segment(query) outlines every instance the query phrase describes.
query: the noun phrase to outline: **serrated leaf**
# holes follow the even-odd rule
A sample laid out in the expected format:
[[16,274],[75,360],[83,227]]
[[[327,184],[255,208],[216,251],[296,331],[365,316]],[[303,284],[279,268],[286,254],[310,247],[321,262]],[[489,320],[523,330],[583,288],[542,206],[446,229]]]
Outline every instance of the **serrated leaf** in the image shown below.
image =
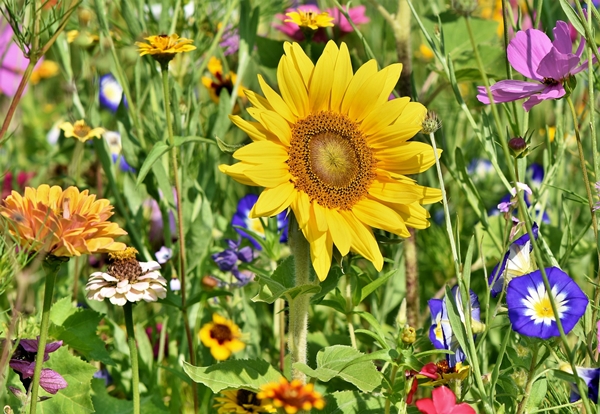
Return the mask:
[[[319,411],[320,414],[380,414],[384,412],[385,403],[385,399],[383,396],[379,397],[354,391],[342,391],[332,393],[326,396],[326,404],[323,410]],[[390,413],[396,413],[399,411],[393,406]]]
[[370,392],[380,385],[382,380],[382,375],[377,369],[371,360],[364,360],[365,355],[357,350],[349,346],[339,345],[336,345],[320,350],[317,355],[317,369],[313,370],[305,364],[297,363],[292,366],[310,376],[324,382],[328,382],[335,377],[339,377],[352,384],[364,392]]
[[283,375],[264,360],[230,360],[206,367],[196,367],[185,362],[183,366],[184,370],[193,381],[204,384],[216,393],[226,389],[237,389],[242,388],[257,391],[265,384],[271,382],[278,382]]
[[260,301],[268,303],[272,303],[277,299],[283,296],[288,300],[292,300],[301,294],[318,293],[322,288],[317,284],[306,284],[299,286],[295,286],[295,266],[293,257],[289,256],[280,264],[270,277],[263,276],[257,273],[256,275],[260,288],[259,292],[252,300],[256,302]]
[[[92,382],[92,388],[93,392],[92,396],[92,400],[94,407],[96,413],[125,414],[133,413],[133,402],[129,400],[124,400],[113,397],[109,395],[104,384],[104,381],[99,379],[94,379]],[[156,406],[151,400],[151,397],[142,397],[140,403],[141,412],[145,414],[164,414],[168,412],[167,410]]]
[[114,365],[114,362],[106,349],[106,345],[96,334],[97,327],[103,316],[93,310],[73,307],[69,298],[63,298],[55,303],[51,309],[50,315],[50,319],[53,323],[49,330],[49,334],[53,337],[59,340],[63,340],[65,344],[81,353],[89,360],[93,360],[100,361],[107,365]]
[[91,380],[97,368],[70,354],[68,347],[64,346],[51,354],[50,360],[45,363],[43,367],[52,369],[62,375],[68,385],[65,389],[60,390],[56,395],[49,394],[40,388],[40,397],[51,397],[37,405],[37,412],[44,414],[53,414],[57,413],[66,414],[82,414],[94,412],[91,397]]

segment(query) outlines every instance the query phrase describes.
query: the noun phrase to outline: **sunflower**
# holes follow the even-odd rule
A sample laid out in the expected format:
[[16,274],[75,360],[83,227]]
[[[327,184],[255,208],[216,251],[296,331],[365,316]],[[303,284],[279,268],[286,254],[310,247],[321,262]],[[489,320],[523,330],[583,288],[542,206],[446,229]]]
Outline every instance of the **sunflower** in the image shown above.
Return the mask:
[[88,190],[80,191],[75,187],[70,187],[63,191],[59,186],[50,186],[43,184],[36,188],[27,187],[23,196],[14,191],[4,200],[4,206],[0,208],[0,214],[5,219],[0,221],[0,229],[7,228],[22,248],[46,252],[55,256],[71,257],[83,254],[116,252],[125,249],[125,244],[113,241],[115,237],[127,234],[118,224],[107,221],[113,213],[109,200],[103,199],[96,200],[96,195],[88,195]]
[[220,361],[228,359],[232,353],[238,352],[245,348],[245,344],[240,340],[241,334],[240,329],[234,322],[223,317],[217,314],[213,314],[213,321],[204,325],[199,332],[199,338],[205,346],[210,348],[210,352],[215,359]]
[[82,142],[85,142],[93,138],[101,138],[101,136],[105,131],[105,129],[100,127],[96,128],[92,128],[86,124],[84,120],[77,120],[74,125],[69,122],[64,122],[58,127],[64,131],[64,136],[67,138],[75,138]]
[[230,413],[241,414],[268,413],[275,413],[276,411],[272,404],[268,403],[267,400],[257,398],[257,394],[255,392],[243,389],[237,390],[222,391],[223,397],[216,397],[217,404],[213,407],[218,409],[217,414],[226,414]]
[[313,384],[304,385],[298,380],[293,380],[290,384],[285,377],[282,377],[278,383],[276,382],[265,384],[257,395],[258,399],[267,399],[272,401],[275,407],[282,407],[287,414],[294,414],[301,410],[309,411],[313,408],[320,410],[324,408],[325,402],[320,393],[313,391]]
[[219,169],[243,184],[265,187],[251,213],[252,218],[274,216],[291,206],[300,228],[310,245],[312,263],[320,280],[324,280],[330,268],[334,243],[342,256],[353,250],[371,261],[379,271],[383,265],[383,259],[371,227],[379,228],[404,237],[410,236],[407,227],[422,229],[429,226],[427,210],[421,205],[440,201],[441,190],[418,185],[405,175],[423,172],[436,163],[432,146],[418,142],[407,141],[420,131],[427,111],[422,104],[409,102],[409,98],[387,100],[399,78],[402,65],[394,64],[378,72],[375,59],[366,63],[353,74],[347,46],[343,42],[339,49],[331,40],[315,66],[297,43],[284,43],[285,54],[280,60],[277,73],[281,95],[277,94],[259,75],[259,81],[265,98],[251,91],[245,92],[253,106],[247,112],[259,122],[250,122],[233,115],[231,121],[249,135],[254,142],[236,151],[232,156],[241,161],[233,166],[221,165]]
[[145,38],[149,43],[138,42],[134,43],[138,46],[140,57],[148,54],[161,63],[168,62],[173,59],[176,54],[195,50],[196,46],[192,45],[193,41],[185,38],[181,38],[176,34],[167,35],[163,34],[161,35],[150,36]]

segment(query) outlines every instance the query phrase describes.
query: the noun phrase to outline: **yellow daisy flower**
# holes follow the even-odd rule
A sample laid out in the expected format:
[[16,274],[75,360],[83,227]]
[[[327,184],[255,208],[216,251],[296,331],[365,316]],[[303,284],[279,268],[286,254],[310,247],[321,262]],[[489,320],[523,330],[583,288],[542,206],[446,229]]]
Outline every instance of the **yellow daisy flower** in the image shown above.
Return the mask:
[[43,184],[36,188],[27,187],[23,196],[14,191],[4,201],[4,205],[0,207],[0,215],[7,220],[0,219],[0,230],[7,228],[22,248],[46,252],[55,256],[69,257],[84,254],[116,252],[125,249],[127,245],[113,240],[118,236],[128,234],[116,224],[107,220],[113,213],[109,200],[103,199],[96,200],[96,195],[88,195],[88,190],[80,191],[75,187],[70,187],[63,191],[59,186],[50,186]]
[[215,359],[220,361],[228,359],[232,353],[238,352],[244,349],[245,345],[240,339],[241,335],[239,328],[234,322],[223,317],[217,314],[213,314],[213,321],[204,325],[199,332],[199,338],[206,347],[209,347],[212,355]]
[[[218,103],[220,94],[223,89],[227,89],[231,96],[237,77],[236,73],[231,71],[227,74],[223,74],[223,67],[221,61],[215,57],[211,57],[207,66],[212,78],[206,76],[202,77],[202,84],[208,89],[211,99],[216,103]],[[239,85],[237,95],[243,98],[245,97],[245,87]]]
[[270,383],[263,386],[257,396],[260,399],[267,399],[272,400],[274,406],[283,408],[287,414],[294,414],[301,410],[309,411],[314,408],[320,410],[324,408],[325,403],[320,393],[313,391],[313,384],[304,385],[298,380],[293,380],[290,384],[286,378],[282,377],[279,383]]
[[259,122],[250,122],[233,115],[231,121],[249,135],[254,142],[236,151],[232,156],[242,162],[232,165],[221,165],[219,169],[243,184],[265,187],[249,216],[254,217],[274,216],[291,206],[299,225],[310,246],[312,263],[320,280],[324,280],[330,268],[334,243],[343,256],[352,250],[371,261],[379,271],[383,265],[383,259],[371,227],[379,228],[404,237],[410,237],[406,226],[421,229],[428,227],[429,212],[421,206],[441,200],[441,190],[418,185],[406,175],[424,172],[436,162],[431,145],[407,141],[420,131],[427,111],[422,104],[409,102],[409,98],[387,99],[399,79],[402,64],[394,64],[378,72],[376,60],[371,60],[353,73],[348,48],[344,42],[339,48],[330,40],[315,66],[297,43],[284,43],[285,54],[280,61],[277,74],[281,95],[276,93],[259,74],[259,82],[265,97],[250,91],[245,92],[253,106],[247,112]]
[[268,403],[267,400],[257,398],[257,394],[255,392],[243,389],[237,390],[222,391],[223,397],[216,397],[217,404],[213,407],[218,409],[217,414],[227,414],[231,413],[240,414],[271,413],[275,413],[276,411],[272,404]]
[[290,18],[283,21],[297,24],[301,28],[308,28],[314,31],[318,30],[321,27],[333,27],[334,18],[326,12],[318,13],[318,14],[312,11],[305,11],[298,9],[294,12],[285,13]]
[[77,139],[82,142],[88,141],[93,138],[100,138],[105,131],[105,129],[100,127],[96,128],[92,128],[86,124],[84,120],[77,120],[74,125],[69,122],[64,122],[58,127],[64,131],[64,136],[68,138],[72,137]]
[[151,55],[154,59],[160,62],[168,62],[174,58],[175,54],[192,51],[196,49],[191,39],[181,38],[176,34],[167,35],[163,34],[161,35],[150,36],[145,38],[149,43],[137,42],[135,43],[139,48],[140,57],[147,54]]

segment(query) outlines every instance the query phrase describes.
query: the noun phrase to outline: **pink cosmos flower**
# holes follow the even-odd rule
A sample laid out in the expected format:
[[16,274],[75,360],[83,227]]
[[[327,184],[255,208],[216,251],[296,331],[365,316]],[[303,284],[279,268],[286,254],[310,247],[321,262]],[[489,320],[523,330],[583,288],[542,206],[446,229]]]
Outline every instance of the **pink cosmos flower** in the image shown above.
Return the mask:
[[432,393],[432,398],[421,399],[416,402],[417,407],[421,413],[430,414],[476,414],[475,410],[466,403],[456,404],[456,396],[447,386],[440,386],[442,387],[435,388]]
[[[509,102],[525,98],[530,98],[522,105],[526,112],[544,100],[562,98],[565,94],[564,83],[569,77],[578,73],[587,67],[587,62],[579,65],[581,55],[584,49],[585,41],[581,41],[576,53],[572,53],[573,46],[570,35],[568,24],[563,21],[557,21],[556,27],[553,29],[554,39],[553,43],[544,32],[536,29],[530,29],[518,32],[507,48],[507,57],[513,68],[524,76],[538,82],[529,82],[517,80],[503,80],[490,87],[493,99],[495,103]],[[479,86],[477,99],[484,104],[491,104],[484,86]]]
[[[281,24],[274,25],[275,28],[295,40],[300,41],[305,40],[304,35],[298,25],[292,22],[285,22],[288,17],[284,14],[277,14],[275,17],[280,20]],[[348,19],[336,8],[330,8],[325,11],[334,18],[333,24],[339,31],[341,37],[354,31]],[[352,7],[347,10],[350,18],[355,25],[367,23],[371,20],[365,14],[365,6],[360,6]],[[306,12],[312,12],[320,15],[321,11],[316,5],[311,4],[301,5],[296,8],[288,8],[285,13],[293,12],[298,10]],[[321,27],[314,35],[312,40],[316,42],[321,42],[325,43],[328,39],[325,30]]]

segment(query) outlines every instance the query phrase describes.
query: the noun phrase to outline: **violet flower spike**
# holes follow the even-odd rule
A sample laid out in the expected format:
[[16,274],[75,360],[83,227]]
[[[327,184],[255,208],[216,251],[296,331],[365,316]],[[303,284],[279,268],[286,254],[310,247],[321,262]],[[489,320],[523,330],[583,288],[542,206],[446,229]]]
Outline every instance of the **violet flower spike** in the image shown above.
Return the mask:
[[[578,73],[587,67],[587,61],[579,65],[581,55],[585,45],[585,39],[582,40],[576,52],[572,53],[572,44],[568,24],[563,21],[558,21],[553,31],[554,39],[553,43],[544,32],[534,29],[519,31],[509,44],[507,48],[507,57],[512,67],[522,75],[538,82],[530,82],[518,80],[502,80],[489,87],[495,103],[511,102],[519,99],[530,98],[522,105],[526,112],[544,100],[562,98],[566,93],[564,84],[569,77]],[[491,104],[485,86],[478,86],[478,92],[477,99],[484,104]]]

